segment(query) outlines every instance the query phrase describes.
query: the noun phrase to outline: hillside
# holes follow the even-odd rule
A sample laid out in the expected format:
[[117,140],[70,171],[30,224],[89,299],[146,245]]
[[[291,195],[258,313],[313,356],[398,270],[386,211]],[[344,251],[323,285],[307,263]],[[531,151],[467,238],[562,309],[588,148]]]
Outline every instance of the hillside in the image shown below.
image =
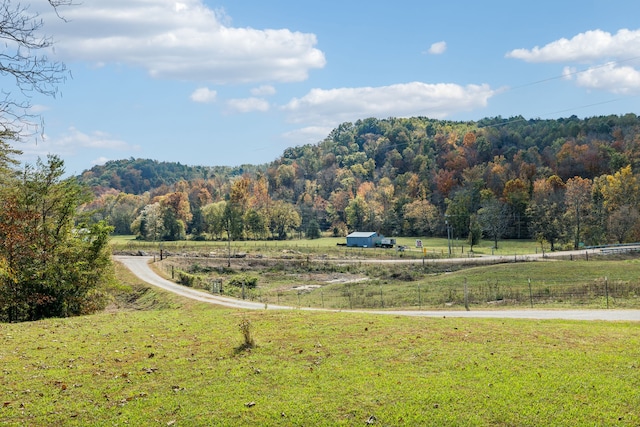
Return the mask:
[[156,160],[131,158],[119,160],[109,161],[102,165],[95,166],[80,175],[79,180],[93,189],[97,194],[110,189],[132,194],[141,194],[165,186],[171,186],[182,180],[187,181],[198,179],[208,179],[215,176],[221,176],[227,178],[241,175],[246,172],[253,172],[260,169],[260,166],[249,165],[237,167],[213,166],[195,166],[183,165],[178,162],[160,162]]
[[[575,239],[593,242],[631,238],[603,228],[609,217],[589,218],[575,236],[578,217],[570,218],[564,192],[575,186],[569,193],[589,194],[589,201],[605,206],[607,197],[614,197],[612,191],[592,195],[594,188],[599,189],[613,176],[628,167],[628,175],[634,179],[640,157],[640,121],[635,114],[580,119],[574,116],[556,120],[527,120],[521,117],[483,119],[477,122],[455,122],[421,117],[378,119],[370,118],[340,125],[319,143],[289,148],[276,160],[266,165],[237,168],[213,167],[189,167],[178,164],[133,159],[108,163],[85,172],[79,179],[103,193],[108,189],[139,196],[150,191],[145,206],[155,197],[175,192],[184,193],[190,204],[190,215],[183,215],[184,231],[193,234],[208,231],[212,237],[222,237],[223,229],[211,230],[205,226],[190,224],[194,219],[201,221],[199,212],[205,205],[232,199],[244,213],[273,211],[274,203],[293,207],[298,216],[277,230],[271,218],[253,219],[266,225],[248,229],[249,217],[234,233],[238,239],[270,235],[281,239],[293,231],[308,232],[310,226],[340,234],[357,229],[377,230],[389,235],[443,235],[450,226],[456,237],[466,238],[476,219],[486,238],[501,237],[539,237],[551,243]],[[605,213],[633,217],[636,212],[626,213],[625,209],[633,208],[637,189],[607,204]],[[539,235],[550,226],[542,216],[562,215],[568,221],[550,235]],[[489,230],[489,214],[499,216],[505,230]]]

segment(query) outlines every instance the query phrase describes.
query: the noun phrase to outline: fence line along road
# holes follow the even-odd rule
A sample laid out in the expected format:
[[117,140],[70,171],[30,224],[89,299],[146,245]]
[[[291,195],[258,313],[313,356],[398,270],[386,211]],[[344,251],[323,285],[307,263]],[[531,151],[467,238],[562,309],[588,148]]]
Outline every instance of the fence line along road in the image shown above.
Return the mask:
[[218,296],[202,291],[182,286],[165,279],[158,275],[150,268],[149,263],[153,258],[141,256],[114,256],[114,260],[121,263],[140,279],[149,284],[191,299],[232,308],[257,310],[258,309],[283,310],[332,311],[350,312],[421,317],[453,317],[478,318],[545,319],[590,320],[621,321],[640,321],[640,310],[534,310],[530,309],[514,310],[451,311],[393,310],[335,310],[315,308],[299,308],[290,306],[274,305],[248,301]]

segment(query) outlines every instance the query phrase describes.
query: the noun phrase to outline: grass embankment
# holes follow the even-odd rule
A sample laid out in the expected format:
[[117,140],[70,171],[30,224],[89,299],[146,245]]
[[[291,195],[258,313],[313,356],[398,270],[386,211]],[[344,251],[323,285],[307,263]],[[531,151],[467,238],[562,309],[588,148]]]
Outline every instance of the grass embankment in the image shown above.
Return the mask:
[[[633,323],[426,318],[407,318],[346,313],[271,312],[241,312],[190,302],[153,290],[141,291],[142,285],[120,271],[120,275],[142,294],[140,304],[154,309],[141,311],[135,298],[128,299],[128,308],[85,317],[0,326],[0,364],[2,368],[0,422],[5,425],[311,425],[404,425],[640,425],[640,328]],[[251,322],[257,347],[241,351],[243,337],[238,326],[244,319]]]

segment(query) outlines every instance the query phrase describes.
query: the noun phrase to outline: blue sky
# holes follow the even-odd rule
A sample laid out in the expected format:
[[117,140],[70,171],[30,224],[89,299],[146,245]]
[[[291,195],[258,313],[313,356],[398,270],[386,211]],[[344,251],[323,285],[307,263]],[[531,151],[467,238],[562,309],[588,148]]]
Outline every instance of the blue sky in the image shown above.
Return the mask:
[[359,119],[420,116],[456,120],[478,120],[485,117],[523,115],[526,119],[639,113],[640,68],[640,2],[611,0],[469,1],[338,1],[306,2],[283,0],[92,0],[59,10],[65,21],[53,16],[43,0],[33,0],[31,11],[39,12],[46,23],[44,30],[56,39],[52,58],[65,62],[71,73],[55,98],[35,96],[30,100],[33,112],[41,114],[45,124],[40,138],[27,137],[16,146],[24,151],[24,162],[53,152],[64,158],[68,174],[76,174],[108,160],[137,157],[195,165],[265,164],[277,158],[287,147],[319,142],[338,124]]

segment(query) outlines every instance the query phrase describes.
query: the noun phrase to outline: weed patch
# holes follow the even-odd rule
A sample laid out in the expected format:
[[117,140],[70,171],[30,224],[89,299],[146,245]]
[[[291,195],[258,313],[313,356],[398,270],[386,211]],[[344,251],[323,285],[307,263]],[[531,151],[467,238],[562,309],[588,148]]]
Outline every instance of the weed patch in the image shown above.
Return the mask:
[[244,317],[239,323],[238,327],[242,336],[243,340],[242,344],[236,348],[236,353],[244,351],[253,349],[256,345],[254,337],[254,327],[250,319]]

